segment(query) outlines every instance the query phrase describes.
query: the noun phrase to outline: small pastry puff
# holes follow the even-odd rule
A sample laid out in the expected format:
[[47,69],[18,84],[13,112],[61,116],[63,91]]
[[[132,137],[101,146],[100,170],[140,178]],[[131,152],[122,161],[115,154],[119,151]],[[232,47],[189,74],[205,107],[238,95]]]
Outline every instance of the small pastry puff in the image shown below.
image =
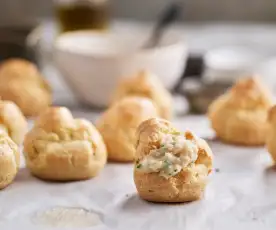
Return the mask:
[[0,64],[0,96],[3,100],[7,100],[12,101],[19,107],[25,116],[37,116],[41,112],[45,110],[52,102],[52,98],[51,91],[50,87],[38,70],[35,65],[28,61],[21,59],[10,59]]
[[273,105],[273,101],[272,96],[269,91],[260,81],[257,77],[249,77],[238,80],[234,86],[227,92],[214,101],[210,106],[208,112],[208,116],[211,122],[211,124],[218,138],[225,142],[238,145],[253,146],[264,145],[266,137],[267,127],[266,125],[268,112],[269,108]]
[[123,79],[119,84],[116,90],[112,102],[116,102],[123,98],[127,96],[139,96],[146,97],[152,100],[155,105],[156,105],[161,118],[170,119],[172,116],[172,97],[169,91],[167,91],[160,81],[157,76],[147,71],[141,71],[135,76]]
[[89,121],[82,119],[74,119],[72,115],[68,109],[64,107],[50,107],[43,113],[39,117],[35,122],[34,126],[27,134],[24,141],[24,153],[27,167],[29,168],[32,174],[42,179],[60,181],[68,181],[88,179],[96,176],[103,168],[106,162],[107,156],[106,148],[103,140],[101,136],[94,126]]
[[267,149],[271,156],[275,164],[276,162],[276,107],[275,105],[270,109],[268,117],[267,130],[266,141],[266,145]]
[[97,127],[103,137],[107,147],[108,153],[108,158],[110,161],[125,162],[131,162],[134,160],[135,150],[135,133],[137,128],[141,122],[150,118],[158,116],[158,112],[155,106],[152,101],[146,98],[140,97],[135,97],[126,97],[111,106],[101,117],[97,123]]
[[189,131],[182,133],[176,130],[171,123],[165,120],[157,118],[153,118],[143,122],[137,129],[136,144],[136,153],[135,157],[136,161],[134,167],[134,181],[140,197],[148,201],[157,202],[185,202],[197,200],[201,198],[205,189],[207,182],[207,178],[212,169],[212,152],[208,145],[204,140],[197,137]]
[[18,171],[20,162],[20,158],[19,151],[18,147],[5,132],[1,131],[0,132],[0,190],[5,188],[12,183]]
[[7,133],[14,142],[18,145],[22,144],[25,135],[28,129],[28,125],[26,120],[24,116],[16,104],[10,101],[4,101],[0,100],[0,130],[6,133]]

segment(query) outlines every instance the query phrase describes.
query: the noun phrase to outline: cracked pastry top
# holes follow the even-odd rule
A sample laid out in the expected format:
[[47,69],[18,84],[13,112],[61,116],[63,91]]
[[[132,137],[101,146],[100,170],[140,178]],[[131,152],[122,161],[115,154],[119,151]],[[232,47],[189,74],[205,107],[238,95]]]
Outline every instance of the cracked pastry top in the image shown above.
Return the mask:
[[189,131],[181,132],[174,128],[172,124],[164,119],[154,118],[143,122],[137,129],[136,142],[136,150],[134,170],[134,179],[137,190],[141,198],[149,201],[158,202],[186,202],[196,200],[201,198],[207,182],[207,178],[212,169],[212,152],[207,143],[202,139],[198,137]]
[[20,162],[20,158],[18,146],[14,143],[6,133],[1,130],[0,131],[0,190],[5,188],[12,183],[18,171]]
[[260,81],[257,77],[249,77],[238,80],[232,88],[223,95],[216,99],[210,106],[208,112],[208,116],[211,122],[212,127],[216,133],[218,138],[226,142],[239,145],[253,146],[258,145],[264,145],[265,141],[267,116],[269,108],[273,105],[273,98],[269,91]]
[[165,88],[160,81],[156,76],[147,71],[141,71],[135,76],[123,79],[119,84],[116,90],[112,101],[115,102],[127,96],[141,96],[146,97],[152,100],[157,107],[159,111],[160,116],[166,119],[170,119],[172,115],[172,99],[170,93]]
[[41,75],[38,70],[33,64],[28,61],[21,59],[10,59],[1,63],[0,68],[0,96],[3,100],[7,100],[12,101],[19,107],[25,116],[36,116],[50,105],[52,101],[50,88],[48,84]]
[[134,144],[135,142],[135,133],[137,128],[141,122],[150,118],[158,116],[158,112],[152,101],[146,98],[140,97],[127,97],[112,105],[101,117],[97,123],[97,127],[104,139],[105,143],[107,147],[108,155],[108,159],[112,161],[129,162],[134,160],[135,148]]
[[24,153],[27,167],[29,168],[32,174],[40,178],[49,180],[66,181],[87,179],[96,176],[103,168],[106,162],[107,154],[105,145],[101,136],[94,126],[89,121],[82,119],[74,119],[72,115],[68,109],[64,107],[51,107],[41,114],[35,122],[34,126],[27,134],[24,141]]
[[270,110],[269,112],[267,126],[266,144],[266,147],[271,156],[272,160],[273,158],[274,163],[276,163],[276,105],[274,105]]

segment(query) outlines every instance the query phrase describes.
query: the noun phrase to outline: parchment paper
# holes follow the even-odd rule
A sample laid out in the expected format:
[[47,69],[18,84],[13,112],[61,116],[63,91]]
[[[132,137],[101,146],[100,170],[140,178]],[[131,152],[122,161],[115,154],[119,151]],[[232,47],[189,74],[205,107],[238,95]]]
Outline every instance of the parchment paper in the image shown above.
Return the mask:
[[[213,140],[213,134],[205,117],[201,116],[188,116],[174,121],[175,125],[181,130],[190,129],[200,136],[208,139],[215,156],[214,171],[210,177],[204,198],[199,201],[183,204],[170,205],[166,204],[154,204],[143,201],[137,195],[133,180],[131,164],[108,164],[99,176],[93,179],[86,181],[67,183],[52,183],[42,181],[30,175],[23,162],[20,170],[13,184],[6,189],[0,192],[0,230],[15,230],[24,229],[33,230],[56,229],[86,229],[105,230],[109,229],[124,230],[134,230],[138,229],[149,230],[186,229],[193,230],[241,230],[246,229],[255,230],[271,230],[276,228],[276,171],[270,167],[271,159],[264,148],[245,148],[229,146]],[[92,120],[96,120],[97,114],[76,112],[74,115]]]

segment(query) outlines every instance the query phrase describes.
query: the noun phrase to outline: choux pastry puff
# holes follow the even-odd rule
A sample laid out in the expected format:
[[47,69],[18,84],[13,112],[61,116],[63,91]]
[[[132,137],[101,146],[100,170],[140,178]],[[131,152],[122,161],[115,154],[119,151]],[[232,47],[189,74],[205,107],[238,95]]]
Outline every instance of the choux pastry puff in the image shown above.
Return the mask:
[[11,59],[1,63],[0,70],[0,96],[3,100],[7,100],[12,101],[19,107],[25,116],[36,116],[43,111],[52,103],[52,99],[51,90],[48,84],[45,80],[41,75],[35,65],[28,61],[21,59]]
[[6,133],[1,130],[0,131],[0,190],[3,189],[12,183],[17,173],[19,168],[20,158],[18,146],[14,143]]
[[16,104],[10,101],[4,101],[0,100],[0,130],[6,132],[14,142],[18,145],[22,144],[25,135],[28,129],[28,125],[26,120],[24,116]]
[[97,123],[97,127],[104,139],[105,143],[107,147],[108,154],[108,158],[110,161],[125,162],[131,162],[134,160],[135,150],[135,133],[137,128],[141,122],[150,118],[158,116],[158,112],[155,106],[152,101],[146,98],[140,97],[126,97],[111,106],[100,118]]
[[154,102],[157,107],[159,111],[160,117],[167,119],[170,119],[172,116],[172,98],[170,92],[166,90],[158,78],[153,74],[147,71],[141,71],[135,76],[123,79],[119,84],[117,88],[114,93],[113,102],[116,102],[123,98],[127,96],[141,96],[146,97],[150,99]]
[[270,110],[269,112],[268,119],[267,129],[266,142],[266,146],[275,164],[276,164],[276,106],[273,106]]
[[208,114],[212,126],[218,138],[227,143],[248,146],[253,146],[264,145],[266,137],[267,128],[266,126],[268,111],[273,104],[273,100],[269,91],[260,81],[257,77],[249,77],[238,80],[234,86],[227,92],[214,101],[209,107]]
[[136,150],[134,170],[134,180],[138,193],[142,199],[153,202],[164,202],[168,203],[179,202],[185,202],[197,200],[202,197],[207,182],[207,178],[212,169],[212,152],[207,143],[190,132],[181,133],[174,128],[171,123],[165,120],[157,118],[153,118],[143,122],[137,129],[136,144]]
[[107,154],[105,145],[101,136],[94,126],[89,121],[82,119],[74,119],[72,115],[68,109],[64,107],[51,107],[41,114],[35,122],[34,126],[27,134],[24,141],[24,153],[27,167],[29,168],[32,174],[41,179],[59,181],[70,181],[88,179],[96,176],[103,168],[106,162]]

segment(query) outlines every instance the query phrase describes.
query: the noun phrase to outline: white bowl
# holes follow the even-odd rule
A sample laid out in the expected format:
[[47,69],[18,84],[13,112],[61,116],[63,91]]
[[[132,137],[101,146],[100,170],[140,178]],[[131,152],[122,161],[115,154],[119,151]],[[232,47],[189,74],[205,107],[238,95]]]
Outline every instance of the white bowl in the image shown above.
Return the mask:
[[134,33],[104,33],[88,31],[81,31],[66,33],[58,37],[55,43],[55,48],[54,57],[57,67],[79,99],[84,103],[99,107],[104,107],[108,105],[113,92],[118,83],[121,78],[134,76],[140,70],[145,69],[152,72],[158,76],[168,90],[173,88],[181,76],[185,67],[188,52],[181,33],[170,33],[166,34],[158,47],[144,50],[140,48],[147,38],[146,35],[140,32]]
[[225,47],[211,50],[206,53],[204,57],[205,67],[205,71],[203,75],[203,80],[206,82],[227,83],[231,84],[235,82],[239,78],[252,73],[253,68],[260,62],[261,58],[257,53],[243,47]]
[[275,69],[276,63],[276,57],[270,57],[270,58],[264,61],[257,66],[256,67],[254,72],[260,77],[267,86],[273,93],[276,97],[276,67]]

